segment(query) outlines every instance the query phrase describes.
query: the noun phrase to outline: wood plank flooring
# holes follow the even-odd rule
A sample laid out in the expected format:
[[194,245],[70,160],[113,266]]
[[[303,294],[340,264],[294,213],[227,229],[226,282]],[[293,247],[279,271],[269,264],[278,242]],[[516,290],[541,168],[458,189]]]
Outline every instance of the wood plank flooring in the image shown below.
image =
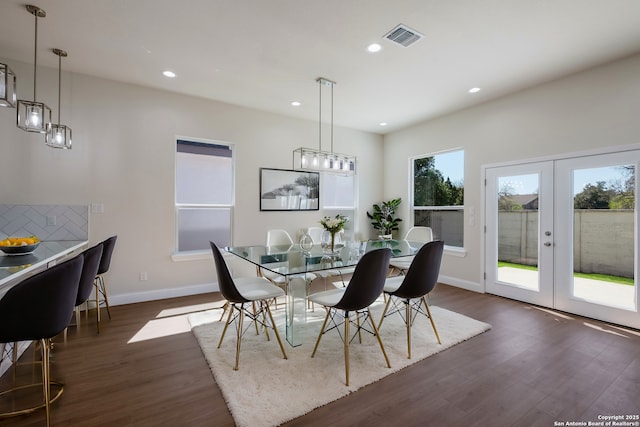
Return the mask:
[[[554,426],[554,422],[598,421],[598,415],[638,415],[640,411],[640,332],[493,296],[479,294],[439,284],[431,297],[431,304],[447,308],[491,324],[491,330],[286,424],[292,426]],[[69,328],[67,343],[58,336],[53,352],[53,378],[65,382],[65,392],[53,406],[52,425],[58,426],[233,426],[234,422],[195,339],[186,326],[185,315],[178,309],[203,304],[221,304],[219,293],[112,307],[113,320],[108,321],[104,308],[101,334],[96,334],[95,322],[91,317],[78,328]],[[0,420],[0,426],[44,426],[44,410],[30,415]],[[19,373],[22,380],[30,375],[30,366],[22,366]],[[3,390],[11,379],[5,374],[0,383]],[[33,360],[30,349],[21,360]],[[138,339],[143,334],[158,337],[150,339]]]

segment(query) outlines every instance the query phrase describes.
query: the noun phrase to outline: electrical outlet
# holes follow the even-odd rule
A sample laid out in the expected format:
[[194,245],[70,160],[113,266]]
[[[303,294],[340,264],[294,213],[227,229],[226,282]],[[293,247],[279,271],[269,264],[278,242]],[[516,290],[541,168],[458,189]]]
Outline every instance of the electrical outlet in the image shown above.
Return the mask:
[[49,226],[55,226],[56,224],[56,216],[54,215],[50,215],[46,217],[46,225]]
[[140,272],[139,275],[139,280],[142,281],[147,281],[148,279],[148,277],[147,272]]

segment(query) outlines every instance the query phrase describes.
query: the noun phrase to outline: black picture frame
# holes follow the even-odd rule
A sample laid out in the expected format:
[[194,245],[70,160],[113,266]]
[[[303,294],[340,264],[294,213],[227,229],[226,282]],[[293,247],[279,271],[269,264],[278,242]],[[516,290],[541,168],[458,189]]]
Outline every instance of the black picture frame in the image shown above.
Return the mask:
[[265,168],[260,168],[260,211],[308,211],[319,210],[319,182],[320,176],[319,172],[298,171],[292,170]]

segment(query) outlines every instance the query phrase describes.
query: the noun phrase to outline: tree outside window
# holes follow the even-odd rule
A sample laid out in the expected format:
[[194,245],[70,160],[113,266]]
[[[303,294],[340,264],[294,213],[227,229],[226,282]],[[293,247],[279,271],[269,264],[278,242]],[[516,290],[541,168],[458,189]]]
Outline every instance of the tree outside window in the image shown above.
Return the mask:
[[414,158],[412,162],[413,172],[413,198],[414,226],[431,226],[435,239],[444,240],[447,246],[463,247],[464,209],[464,150],[457,150],[424,157]]

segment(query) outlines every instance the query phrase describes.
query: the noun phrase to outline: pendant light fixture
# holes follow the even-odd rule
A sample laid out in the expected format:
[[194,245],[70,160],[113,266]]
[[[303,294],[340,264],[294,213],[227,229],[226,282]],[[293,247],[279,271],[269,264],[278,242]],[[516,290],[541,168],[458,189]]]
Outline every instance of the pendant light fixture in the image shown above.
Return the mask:
[[0,63],[0,106],[11,107],[15,107],[16,103],[16,76],[14,72],[5,64]]
[[46,104],[36,101],[37,64],[37,30],[38,18],[42,18],[46,17],[46,12],[38,7],[31,5],[27,5],[26,8],[28,12],[34,15],[35,19],[34,65],[33,101],[22,100],[18,100],[17,107],[17,126],[21,129],[29,132],[46,133],[46,124],[51,122],[51,110]]
[[[336,83],[320,76],[316,81],[319,83],[319,140],[318,149],[306,148],[302,147],[293,151],[293,169],[298,170],[323,171],[351,175],[355,174],[356,157],[351,155],[341,154],[333,152],[333,88]],[[322,93],[324,87],[330,87],[331,100],[330,111],[331,115],[330,120],[330,151],[322,151]]]
[[46,145],[54,148],[71,149],[72,145],[72,130],[68,126],[62,125],[60,120],[61,112],[61,106],[60,102],[61,96],[61,61],[62,57],[67,57],[67,52],[60,49],[53,49],[53,53],[57,55],[59,64],[58,77],[58,117],[57,124],[51,123],[47,123],[46,128],[46,134],[45,141]]

